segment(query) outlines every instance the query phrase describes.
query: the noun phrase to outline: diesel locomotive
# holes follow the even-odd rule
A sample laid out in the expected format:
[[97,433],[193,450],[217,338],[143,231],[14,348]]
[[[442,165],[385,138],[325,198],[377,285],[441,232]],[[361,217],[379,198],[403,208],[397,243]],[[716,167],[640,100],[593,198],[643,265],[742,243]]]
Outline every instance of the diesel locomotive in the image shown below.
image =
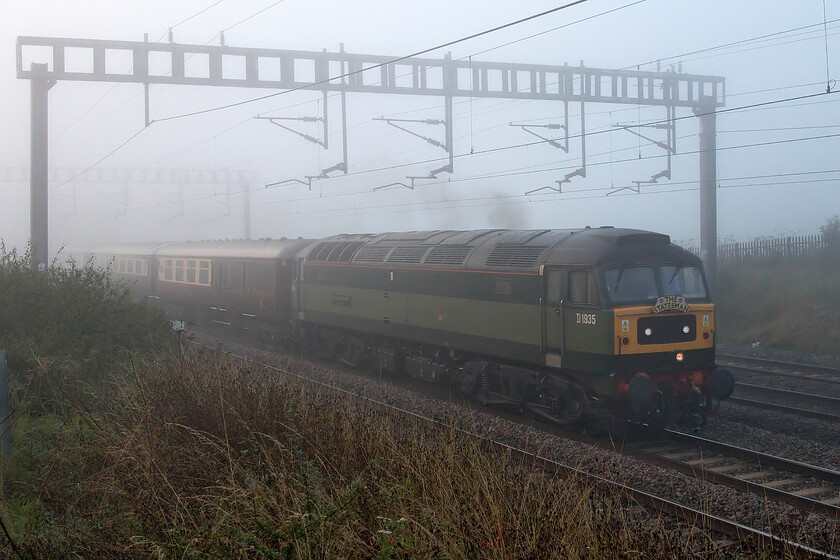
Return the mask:
[[108,261],[116,278],[133,281],[135,294],[155,300],[182,317],[294,340],[352,366],[372,364],[382,371],[428,380],[449,382],[478,402],[513,406],[557,422],[589,421],[608,426],[627,421],[662,426],[686,418],[701,422],[716,402],[729,397],[735,385],[731,373],[715,366],[715,316],[700,259],[669,241],[669,236],[639,229],[588,228],[565,230],[507,230],[435,231],[335,236],[317,240],[210,241],[101,247],[95,252],[100,263]]

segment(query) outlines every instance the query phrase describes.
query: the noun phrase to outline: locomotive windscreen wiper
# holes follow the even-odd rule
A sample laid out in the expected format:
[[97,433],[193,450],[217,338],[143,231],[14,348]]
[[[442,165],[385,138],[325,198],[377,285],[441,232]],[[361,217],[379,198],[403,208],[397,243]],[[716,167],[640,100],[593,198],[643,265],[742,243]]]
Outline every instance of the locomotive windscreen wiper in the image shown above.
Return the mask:
[[683,269],[684,265],[682,262],[679,262],[676,267],[675,270],[668,283],[670,287],[670,285],[674,280],[679,272]]
[[614,284],[613,291],[617,291],[618,285],[619,285],[627,265],[626,263],[620,267],[618,277],[617,275],[615,286]]

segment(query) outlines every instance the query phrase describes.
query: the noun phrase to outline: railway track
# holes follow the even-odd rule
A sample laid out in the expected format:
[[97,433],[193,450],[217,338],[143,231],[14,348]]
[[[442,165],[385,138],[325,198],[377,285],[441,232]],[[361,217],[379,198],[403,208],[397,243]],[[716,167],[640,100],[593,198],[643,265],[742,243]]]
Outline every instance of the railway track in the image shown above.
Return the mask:
[[[770,410],[836,423],[840,423],[840,399],[811,394],[740,383],[736,382],[734,395],[749,394],[764,394],[764,398],[748,398],[741,396],[732,396],[726,402]],[[801,403],[798,407],[782,403],[789,403],[793,401]]]
[[[807,392],[796,391],[736,380],[735,392],[728,402],[735,404],[770,410],[836,423],[840,423],[840,398]],[[717,363],[754,375],[759,382],[773,377],[806,381],[829,386],[840,386],[840,370],[820,366],[776,361],[758,358],[724,355],[719,355]]]
[[816,365],[773,360],[751,357],[730,355],[718,353],[716,357],[717,364],[721,366],[732,367],[758,374],[812,381],[840,386],[840,369]]
[[[717,536],[715,541],[721,550],[739,547],[745,547],[755,550],[773,550],[788,558],[792,553],[804,557],[840,560],[839,557],[740,523],[736,520],[718,516],[630,486],[533,453],[488,437],[459,429],[431,418],[325,383],[263,363],[258,365],[309,384],[316,390],[328,391],[339,394],[363,406],[383,413],[400,414],[413,421],[423,422],[436,429],[454,430],[466,437],[472,438],[488,448],[506,453],[539,470],[573,477],[596,486],[607,492],[625,497],[631,503],[661,515],[667,515],[680,522],[686,523]],[[816,478],[822,476],[826,484],[833,484],[840,489],[840,473],[803,465],[793,468],[785,459],[773,458],[790,471],[803,477]],[[821,501],[800,495],[800,504],[811,511],[828,514],[839,511],[830,498]],[[712,473],[720,479],[711,481],[720,483],[724,474],[708,466],[691,466],[691,470]],[[759,457],[758,463],[770,467],[772,461],[769,457],[747,450],[742,450],[744,455]],[[675,444],[686,434],[668,433],[670,449],[676,453]],[[256,363],[247,357],[229,353],[230,356],[246,363]],[[636,449],[633,453],[653,455],[651,449]],[[716,442],[706,442],[702,443],[708,451]],[[680,461],[681,465],[689,465],[689,461]],[[666,461],[665,455],[660,455],[660,461]],[[758,484],[743,481],[747,486]],[[671,462],[668,468],[674,468],[675,463]],[[761,488],[772,488],[766,484]],[[657,445],[664,445],[661,439]],[[212,350],[218,349],[204,346]]]
[[623,454],[700,478],[708,482],[725,485],[741,491],[764,496],[772,500],[788,504],[808,512],[840,518],[840,472],[811,465],[676,431],[666,430],[663,437],[651,442],[629,444],[620,450]]

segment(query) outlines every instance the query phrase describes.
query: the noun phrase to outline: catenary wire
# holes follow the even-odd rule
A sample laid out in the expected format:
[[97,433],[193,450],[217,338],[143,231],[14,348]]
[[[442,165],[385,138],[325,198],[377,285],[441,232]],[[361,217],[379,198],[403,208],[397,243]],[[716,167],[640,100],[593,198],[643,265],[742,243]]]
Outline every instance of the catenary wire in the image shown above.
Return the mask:
[[[364,69],[369,70],[410,58],[466,41],[504,29],[543,17],[584,3],[589,0],[575,0],[566,4],[504,24],[455,40],[386,62]],[[205,110],[153,120],[152,123],[173,120],[235,107],[299,90],[304,87],[283,91],[273,94]],[[139,135],[145,127],[81,173],[56,186],[57,189],[70,182],[82,174],[95,167],[126,145]],[[238,25],[276,5],[285,0],[279,0],[256,14],[229,27],[229,29]],[[359,70],[312,84],[317,85],[327,83],[333,79],[346,77],[363,71]]]
[[80,172],[49,190],[51,191],[55,191],[78,178],[97,166],[132,141],[147,129],[147,127],[143,127],[138,131],[103,157]]
[[[713,113],[719,114],[745,110],[753,110],[760,109],[786,102],[808,99],[830,95],[837,93],[836,91],[815,93],[756,103],[713,111]],[[470,153],[456,155],[455,157],[479,156],[485,154],[502,152],[508,150],[524,148],[547,143],[543,140],[534,141],[480,150],[475,150]],[[445,157],[438,157],[425,160],[353,172],[341,176],[345,177],[425,164],[444,162]],[[702,112],[672,119],[674,122],[710,114],[709,112]],[[638,126],[646,126],[669,123],[668,118],[639,124]],[[611,128],[586,134],[589,137],[612,132]],[[580,138],[581,134],[569,135],[570,140]]]
[[[522,175],[534,173],[543,173],[562,170],[571,168],[571,166],[549,168],[535,171],[531,170],[521,172],[489,174],[443,181],[430,182],[417,186],[424,188],[454,183]],[[827,135],[822,135],[791,139],[718,147],[717,151],[724,151],[784,144],[805,141],[828,139],[840,137],[840,133]],[[596,162],[591,162],[587,165],[594,167],[616,163],[624,163],[662,158],[661,154],[654,156],[632,157],[619,160]],[[263,202],[256,206],[266,206],[278,204],[286,204],[290,202],[301,201],[307,199],[296,199],[292,200],[286,200]],[[329,196],[334,197],[369,194],[369,191],[358,191],[351,193],[338,193]],[[211,194],[191,198],[190,201],[202,200],[216,198],[218,194]],[[704,153],[704,150],[694,150],[681,153],[677,155],[693,155]],[[159,203],[134,208],[136,210],[158,207]],[[801,172],[798,174],[821,173],[833,173],[837,170],[809,172]],[[787,176],[786,174],[773,174],[766,177],[780,177]],[[245,191],[237,191],[229,194],[240,194]],[[760,179],[766,176],[752,176]],[[471,154],[463,154],[460,156],[468,156]],[[512,196],[526,196],[520,194]]]
[[[542,142],[534,142],[532,143],[526,144],[522,144],[509,147],[510,148],[516,148],[529,145],[538,144]],[[223,133],[243,124],[248,121],[242,121],[242,122],[237,125],[236,125],[233,127],[231,127],[221,132]],[[414,165],[417,163],[408,163],[410,164],[405,164],[399,167],[406,166]],[[230,27],[233,27],[238,24],[243,22],[251,18],[246,18],[247,19],[242,21]],[[192,146],[193,148],[194,146],[204,142],[204,141],[201,142]],[[127,142],[117,148],[118,149],[127,143]],[[809,96],[803,96],[799,98],[804,98]],[[138,135],[135,134],[132,138],[132,139]],[[747,40],[743,41],[741,41],[741,43],[744,42],[749,41]],[[757,104],[759,105],[754,105],[753,107],[760,105],[763,105],[761,104]],[[495,151],[498,149],[494,149],[491,151]],[[186,148],[184,151],[191,148]],[[106,156],[107,157],[102,159],[104,160],[105,159],[109,156]],[[271,6],[269,6],[269,8],[273,6],[274,4]],[[726,112],[724,111],[718,111],[721,112]],[[751,39],[754,40],[755,40],[755,38]],[[310,103],[308,102],[303,102],[306,103]],[[423,52],[427,52],[429,51],[425,51]],[[412,55],[410,56],[414,56],[416,55]],[[170,157],[172,156],[168,156],[166,157]],[[110,152],[113,153],[115,152]],[[433,161],[435,160],[430,160]],[[268,9],[267,7],[266,9]],[[440,48],[439,46],[438,48]],[[114,151],[116,151],[115,149]],[[479,153],[481,153],[480,151]],[[100,161],[102,161],[101,159]],[[61,186],[60,184],[59,186]]]

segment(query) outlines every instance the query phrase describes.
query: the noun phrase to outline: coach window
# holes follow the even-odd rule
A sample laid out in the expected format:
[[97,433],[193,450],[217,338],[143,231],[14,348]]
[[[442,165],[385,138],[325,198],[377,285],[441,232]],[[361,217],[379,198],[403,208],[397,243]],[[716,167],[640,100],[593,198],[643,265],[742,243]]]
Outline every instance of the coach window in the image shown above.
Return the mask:
[[186,281],[189,283],[195,283],[196,279],[196,267],[195,260],[187,260],[186,263],[187,268],[186,269]]
[[248,272],[248,287],[265,292],[270,292],[274,286],[274,273],[273,269],[267,266],[253,265]]
[[210,261],[199,261],[199,284],[204,285],[210,285]]
[[588,271],[572,271],[569,275],[569,298],[572,303],[588,305],[593,305],[597,303],[597,292],[594,275]]

